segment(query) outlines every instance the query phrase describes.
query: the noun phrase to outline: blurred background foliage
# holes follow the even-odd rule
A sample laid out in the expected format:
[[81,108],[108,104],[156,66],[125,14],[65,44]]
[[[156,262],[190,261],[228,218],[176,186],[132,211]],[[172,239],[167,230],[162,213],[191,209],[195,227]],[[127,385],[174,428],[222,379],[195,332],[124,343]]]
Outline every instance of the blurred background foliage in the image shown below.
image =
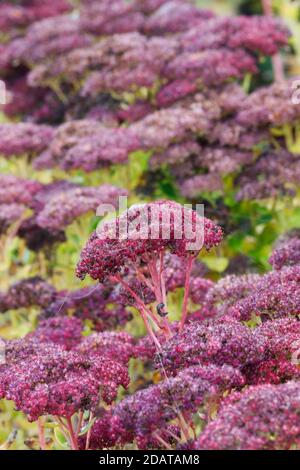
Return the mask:
[[[217,193],[203,196],[207,216],[217,216],[224,227],[226,236],[225,241],[220,248],[201,258],[208,266],[212,278],[216,279],[222,274],[237,271],[240,265],[247,263],[252,266],[254,271],[264,272],[269,268],[268,261],[272,245],[280,234],[292,228],[300,227],[300,188],[295,199],[281,198],[276,200],[236,202],[232,189],[230,178],[226,182],[227,191],[224,198]],[[54,252],[50,254],[45,252],[35,253],[28,250],[23,241],[14,236],[15,227],[0,241],[0,290],[5,290],[13,282],[36,274],[46,277],[59,289],[76,289],[87,284],[75,279],[74,270],[80,250],[88,236],[97,224],[97,218],[88,214],[68,227],[66,242],[59,245]],[[161,197],[182,200],[178,195],[169,175],[162,173],[159,183],[155,188],[155,193],[151,193],[151,182],[147,181],[144,176],[148,155],[133,155],[128,166],[86,174],[80,170],[65,174],[60,170],[34,172],[29,164],[24,160],[0,160],[0,171],[38,180],[45,183],[62,178],[90,185],[100,184],[107,181],[131,188],[138,186],[137,190],[130,195],[130,203]],[[11,403],[0,401],[0,448],[23,449],[38,448],[36,437],[36,425],[28,423],[19,412],[15,412]],[[293,44],[293,53],[285,58],[288,74],[293,76],[300,75],[300,1],[284,0],[273,0],[276,13],[284,19],[294,33]],[[23,336],[34,328],[38,312],[31,310],[12,312],[0,316],[0,335],[7,338],[13,338]],[[261,0],[197,0],[199,6],[212,9],[221,14],[258,14],[262,12]],[[142,333],[142,326],[136,317],[128,327],[131,332]],[[272,74],[270,61],[264,66],[263,75],[267,82]],[[173,296],[170,300],[172,304],[171,310],[176,313],[179,298]],[[57,442],[53,448],[61,448]]]

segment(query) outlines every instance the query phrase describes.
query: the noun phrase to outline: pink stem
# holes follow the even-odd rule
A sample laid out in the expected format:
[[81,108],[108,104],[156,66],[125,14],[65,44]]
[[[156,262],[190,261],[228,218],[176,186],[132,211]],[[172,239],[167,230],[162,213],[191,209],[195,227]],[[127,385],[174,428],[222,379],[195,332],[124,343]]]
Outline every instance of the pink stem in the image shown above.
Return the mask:
[[179,443],[181,443],[181,439],[175,434],[169,430],[165,431],[167,432],[167,434]]
[[[140,279],[154,292],[156,299],[159,303],[163,302],[165,306],[165,308],[167,308],[165,288],[165,284],[163,282],[163,287],[162,291],[161,296],[157,293],[161,291],[159,291],[150,283],[148,279],[146,279],[143,273],[141,273],[137,268],[137,274]],[[163,324],[158,324],[156,318],[156,317],[153,313],[151,317],[159,327],[160,329],[162,328],[165,333],[167,338],[170,339],[172,335],[172,333],[167,318],[162,318],[161,323]],[[149,271],[149,273],[151,268],[150,268],[148,264]],[[163,277],[163,272],[162,274],[162,279]],[[152,276],[151,277],[153,280]]]
[[283,63],[281,55],[278,53],[273,56],[272,57],[273,68],[275,81],[279,82],[283,82],[285,79],[285,77]]
[[190,255],[189,256],[187,260],[186,275],[184,291],[184,296],[182,310],[182,314],[179,331],[180,330],[181,332],[183,328],[186,321],[187,315],[189,294],[190,288],[190,280],[192,268],[193,267],[194,257]]
[[182,413],[182,414],[184,418],[186,423],[187,423],[188,428],[192,430],[195,440],[196,438],[196,434],[195,427],[193,421],[189,415],[185,412]]
[[189,427],[186,422],[184,417],[181,412],[178,412],[179,420],[180,427],[183,435],[187,442],[190,438],[189,431]]
[[[165,283],[164,270],[164,254],[162,251],[160,254],[160,271],[159,273],[161,290],[162,296],[162,300],[165,306],[165,310],[168,311],[167,300],[166,287]],[[167,318],[163,318],[163,322],[166,334],[167,339],[169,339],[172,337],[172,333],[169,320]]]
[[78,443],[76,434],[74,431],[71,418],[69,417],[67,418],[66,418],[68,433],[69,431],[70,443],[72,450],[78,450]]
[[148,333],[154,342],[155,345],[158,350],[161,350],[161,345],[155,334],[152,329],[150,325],[146,314],[141,310],[141,312],[140,312],[146,327]]
[[46,450],[46,446],[45,433],[43,418],[39,417],[37,422],[38,428],[39,441],[41,450]]
[[[273,71],[275,80],[281,82],[285,80],[285,77],[283,63],[280,53],[278,53],[272,56]],[[272,0],[262,0],[262,4],[264,13],[267,16],[273,16]]]
[[76,434],[77,438],[81,430],[83,419],[83,413],[84,415],[83,411],[80,411],[79,414],[77,427]]
[[148,263],[148,267],[152,280],[154,288],[156,299],[157,302],[160,303],[162,302],[162,295],[161,291],[159,275],[158,274],[156,265],[156,261],[152,261]]
[[116,281],[121,283],[126,290],[131,294],[136,301],[140,312],[144,322],[149,335],[153,340],[155,344],[158,349],[161,349],[161,345],[152,329],[150,324],[148,320],[148,316],[150,317],[159,328],[161,328],[161,325],[150,310],[149,310],[141,299],[119,275],[114,276],[114,277]]
[[[161,257],[161,253],[160,255],[160,272],[158,272],[157,268],[156,261],[152,261],[148,263],[148,267],[152,280],[154,287],[155,292],[156,300],[159,304],[163,302],[166,308],[166,295],[163,291],[161,283],[161,277],[163,272],[161,262],[162,264],[163,260]],[[167,338],[169,339],[172,335],[169,322],[167,318],[162,318],[163,329]]]
[[172,450],[172,448],[169,443],[168,443],[156,432],[152,434],[155,439],[159,442],[168,450]]
[[167,308],[167,299],[165,282],[164,273],[164,254],[162,251],[160,254],[160,279],[161,287],[163,302],[165,305],[166,310]]
[[[88,450],[89,449],[91,433],[92,429],[92,427],[90,427],[87,433],[86,443],[85,450]],[[89,420],[89,424],[93,418],[93,415],[91,411],[90,413]]]
[[144,282],[147,287],[152,291],[154,292],[154,287],[151,283],[145,276],[137,267],[136,269],[137,277],[143,282]]

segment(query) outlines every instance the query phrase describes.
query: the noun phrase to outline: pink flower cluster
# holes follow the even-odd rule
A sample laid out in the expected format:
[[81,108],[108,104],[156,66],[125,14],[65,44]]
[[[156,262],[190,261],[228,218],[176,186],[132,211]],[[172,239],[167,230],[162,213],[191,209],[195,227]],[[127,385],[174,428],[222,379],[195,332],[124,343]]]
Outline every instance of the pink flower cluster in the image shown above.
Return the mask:
[[[127,341],[122,350],[130,357],[130,342],[126,335],[120,336],[115,335],[109,339],[107,335],[102,339],[80,343],[80,326],[77,319],[65,319],[60,326],[52,320],[42,324],[34,334],[19,340],[12,340],[6,343],[6,361],[0,368],[1,383],[0,390],[0,396],[9,400],[13,400],[17,408],[27,414],[29,420],[33,421],[44,415],[49,415],[68,418],[78,411],[95,410],[100,400],[110,403],[116,398],[119,386],[127,387],[129,383],[126,361],[125,357],[115,360],[123,340]],[[77,339],[71,336],[71,330],[76,331]]]
[[216,419],[209,424],[201,435],[197,443],[199,449],[254,450],[288,450],[298,446],[300,442],[299,411],[299,382],[291,382],[280,385],[264,385],[256,387],[251,387],[242,393],[233,394],[222,407]]
[[[66,227],[85,214],[91,212],[96,213],[97,208],[102,204],[116,204],[119,196],[127,196],[127,191],[108,184],[94,187],[88,187],[62,180],[44,185],[36,181],[16,177],[12,175],[0,174],[1,185],[0,194],[0,208],[4,221],[4,226],[9,225],[19,219],[21,223],[18,229],[18,235],[25,239],[32,250],[38,249],[47,244],[51,244],[57,241],[62,241]],[[26,208],[29,216],[21,218]]]

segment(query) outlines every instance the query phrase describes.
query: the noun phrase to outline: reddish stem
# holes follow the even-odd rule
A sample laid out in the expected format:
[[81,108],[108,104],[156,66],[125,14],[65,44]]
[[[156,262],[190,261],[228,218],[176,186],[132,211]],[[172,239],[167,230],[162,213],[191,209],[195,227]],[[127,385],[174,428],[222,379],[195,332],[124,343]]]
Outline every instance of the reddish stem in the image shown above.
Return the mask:
[[164,254],[162,251],[160,254],[160,280],[162,295],[162,299],[166,309],[167,309],[167,299],[165,282],[164,273]]
[[156,432],[155,432],[152,434],[154,438],[168,450],[172,450],[172,448],[169,443],[168,443]]
[[142,300],[131,288],[121,277],[120,275],[116,275],[112,277],[112,280],[114,280],[118,282],[123,285],[123,286],[131,295],[135,300],[140,309],[147,313],[147,314],[159,328],[161,328],[161,324],[158,319],[154,316],[150,309],[148,309],[144,302]]
[[77,439],[78,437],[78,436],[81,430],[83,419],[83,415],[84,415],[83,411],[81,411],[79,412],[78,421],[76,433]]
[[118,282],[120,282],[123,286],[133,297],[136,301],[140,312],[146,327],[148,333],[153,340],[156,346],[159,350],[161,349],[161,345],[154,332],[152,329],[150,324],[148,320],[148,316],[150,317],[159,328],[161,328],[161,325],[150,310],[149,310],[141,299],[119,275],[117,275],[113,278]]
[[140,312],[146,327],[148,333],[154,342],[155,345],[158,350],[161,350],[161,345],[155,334],[152,329],[150,324],[149,323],[146,313],[141,310]]
[[187,260],[186,274],[184,290],[184,296],[182,310],[182,315],[180,323],[179,331],[183,331],[182,330],[186,321],[187,315],[190,286],[190,280],[192,268],[193,267],[194,257],[190,255],[189,256]]
[[[88,430],[86,439],[86,443],[85,450],[88,450],[89,449],[91,433],[92,429],[92,428],[91,426]],[[92,421],[93,417],[92,411],[91,413],[90,411],[89,422],[90,423]]]
[[148,263],[148,267],[152,280],[154,288],[156,300],[158,303],[162,303],[163,300],[162,297],[160,282],[160,278],[158,274],[156,265],[156,261],[152,261]]
[[41,450],[46,450],[46,445],[45,434],[44,423],[42,417],[39,417],[37,422],[38,428],[38,433],[40,446]]
[[189,441],[190,437],[189,431],[189,427],[182,413],[179,410],[178,415],[178,417],[180,428],[184,437],[187,440],[185,441]]
[[78,450],[78,443],[76,434],[74,431],[71,418],[69,417],[67,418],[66,418],[68,433],[69,431],[70,443],[72,450]]
[[179,443],[181,443],[182,442],[180,438],[177,436],[176,435],[176,434],[169,430],[165,431],[167,432],[167,434]]
[[[163,290],[161,281],[162,279],[163,270],[162,268],[163,258],[161,257],[162,253],[160,255],[160,268],[158,272],[156,261],[148,262],[148,267],[152,280],[154,287],[157,304],[164,303],[166,309],[167,308],[166,303],[166,299],[165,286]],[[167,318],[162,318],[163,329],[167,338],[170,338],[172,335],[169,322]]]
[[153,292],[154,292],[154,287],[151,283],[140,270],[141,269],[136,268],[137,277]]

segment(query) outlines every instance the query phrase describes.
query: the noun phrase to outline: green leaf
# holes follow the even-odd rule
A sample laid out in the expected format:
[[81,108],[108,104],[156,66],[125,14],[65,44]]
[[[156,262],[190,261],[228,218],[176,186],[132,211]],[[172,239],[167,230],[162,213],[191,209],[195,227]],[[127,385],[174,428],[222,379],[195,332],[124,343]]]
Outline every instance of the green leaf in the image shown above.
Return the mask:
[[64,449],[69,448],[69,443],[65,436],[59,427],[57,427],[54,429],[54,433],[55,439],[58,445]]
[[94,418],[86,425],[82,428],[80,434],[79,432],[79,436],[85,435],[88,431],[93,425],[95,423],[96,417]]
[[201,257],[201,260],[207,265],[210,270],[220,273],[224,272],[225,270],[228,266],[229,262],[228,258],[224,257]]

